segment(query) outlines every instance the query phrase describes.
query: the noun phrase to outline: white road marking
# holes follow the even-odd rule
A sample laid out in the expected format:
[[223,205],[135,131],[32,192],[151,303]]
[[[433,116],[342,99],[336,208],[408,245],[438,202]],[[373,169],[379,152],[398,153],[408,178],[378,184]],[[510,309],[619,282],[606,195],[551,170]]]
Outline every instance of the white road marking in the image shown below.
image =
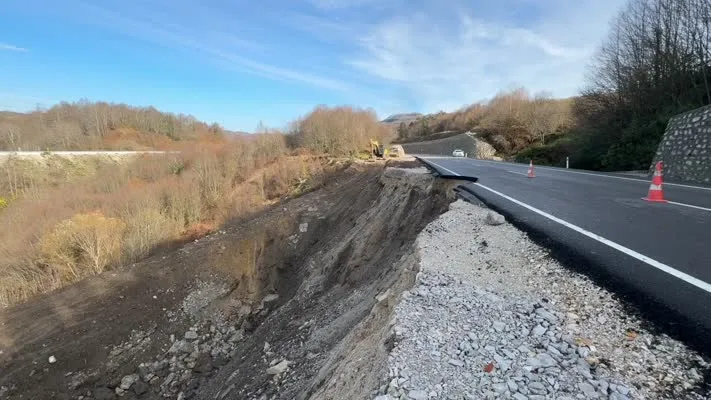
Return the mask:
[[[598,177],[619,179],[639,182],[650,183],[651,179],[649,180],[611,175],[592,173],[567,169],[557,168],[542,166],[535,166],[535,168],[560,172],[587,175]],[[711,187],[705,187],[683,184],[666,182],[664,185],[682,187],[702,190],[711,191]],[[466,160],[469,161],[492,163],[507,164],[511,165],[511,163],[501,161],[485,160],[467,158]],[[433,158],[459,160],[457,158],[447,157],[441,156],[443,157],[424,157],[427,158]],[[519,164],[524,166],[527,164]]]
[[707,208],[693,205],[682,203],[670,201],[667,201],[668,204],[672,204],[698,209],[707,211],[711,211],[711,208]]
[[[527,209],[547,218],[577,232],[630,256],[699,288],[711,294],[711,284],[694,277],[624,246],[561,219],[504,194],[479,183],[474,184],[499,196]],[[448,170],[437,164],[431,163],[441,168]]]
[[651,266],[678,278],[711,294],[711,284],[710,284],[651,258],[619,244],[554,216],[511,197],[478,183],[474,184],[514,203],[549,219],[617,250],[641,261]]
[[457,176],[461,176],[461,175],[440,165],[430,161],[430,163],[448,172],[452,175]]

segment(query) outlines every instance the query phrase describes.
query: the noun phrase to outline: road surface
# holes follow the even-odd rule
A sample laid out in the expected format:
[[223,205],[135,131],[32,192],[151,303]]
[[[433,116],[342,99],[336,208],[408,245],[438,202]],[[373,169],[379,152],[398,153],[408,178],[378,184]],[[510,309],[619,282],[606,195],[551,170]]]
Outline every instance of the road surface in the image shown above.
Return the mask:
[[478,182],[465,185],[466,189],[486,203],[535,233],[569,249],[578,262],[593,273],[601,273],[618,284],[664,304],[705,329],[711,329],[711,187],[676,184],[664,184],[664,195],[671,203],[663,204],[646,202],[640,198],[647,196],[650,180],[637,177],[546,167],[535,167],[535,178],[527,178],[528,165],[448,157],[422,157],[443,174],[478,177]]

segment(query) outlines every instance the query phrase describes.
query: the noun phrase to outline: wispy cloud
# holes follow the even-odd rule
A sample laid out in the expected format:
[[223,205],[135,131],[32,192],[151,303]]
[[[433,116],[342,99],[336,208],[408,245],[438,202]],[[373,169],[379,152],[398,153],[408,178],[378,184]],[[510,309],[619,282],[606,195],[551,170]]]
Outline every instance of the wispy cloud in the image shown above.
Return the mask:
[[[452,14],[445,16],[416,11],[395,16],[381,23],[358,38],[359,50],[345,58],[345,62],[364,73],[403,88],[424,111],[450,110],[474,101],[490,97],[501,90],[521,85],[534,92],[545,90],[559,96],[571,96],[581,87],[584,70],[594,50],[606,32],[609,18],[623,0],[579,0],[577,8],[569,7],[531,9],[538,15],[536,19],[492,17],[486,13],[472,7],[457,10],[458,17]],[[511,7],[520,6],[526,0],[501,0]],[[581,28],[582,21],[597,28]],[[593,5],[603,8],[603,12],[595,12]],[[535,3],[527,3],[526,7],[536,7]]]
[[273,43],[264,43],[249,37],[241,37],[235,31],[234,24],[227,23],[225,14],[233,11],[205,6],[191,6],[189,14],[173,13],[138,7],[124,7],[120,10],[90,4],[79,0],[79,4],[105,26],[126,35],[142,40],[168,47],[186,50],[210,57],[215,63],[229,69],[239,70],[270,79],[289,82],[295,82],[331,90],[348,91],[352,89],[350,85],[333,77],[310,71],[304,71],[270,63],[248,55],[249,53],[264,54],[265,47]]
[[25,48],[12,45],[4,43],[0,43],[0,52],[1,50],[8,51],[21,52],[25,53],[29,52],[29,50]]

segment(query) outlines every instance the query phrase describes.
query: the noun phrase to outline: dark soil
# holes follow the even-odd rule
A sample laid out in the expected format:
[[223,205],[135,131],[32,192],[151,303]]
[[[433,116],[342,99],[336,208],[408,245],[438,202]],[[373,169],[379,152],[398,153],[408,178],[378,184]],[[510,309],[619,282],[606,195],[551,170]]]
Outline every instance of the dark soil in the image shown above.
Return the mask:
[[[413,174],[404,169],[385,169],[381,163],[354,164],[329,180],[322,188],[280,204],[248,220],[227,224],[219,232],[170,252],[159,253],[140,263],[92,277],[59,291],[37,297],[25,303],[0,311],[0,399],[107,399],[120,398],[245,399],[284,399],[307,398],[319,392],[321,398],[339,398],[338,391],[322,391],[324,382],[331,381],[341,359],[357,343],[353,329],[368,320],[368,329],[382,329],[388,315],[381,313],[374,319],[375,296],[401,281],[403,273],[417,271],[414,241],[421,228],[445,210],[452,199],[450,189],[426,174]],[[275,375],[267,374],[267,367],[288,359],[288,370]],[[174,350],[178,345],[194,345],[196,350],[190,356]],[[195,342],[188,341],[186,331],[197,331]]]

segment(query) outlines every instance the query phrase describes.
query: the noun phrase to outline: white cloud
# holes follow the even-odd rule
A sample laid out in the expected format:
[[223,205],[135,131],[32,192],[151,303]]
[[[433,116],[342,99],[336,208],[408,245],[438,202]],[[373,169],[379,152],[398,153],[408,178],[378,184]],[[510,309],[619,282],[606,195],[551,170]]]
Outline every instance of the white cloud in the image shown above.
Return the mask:
[[[574,95],[582,85],[584,72],[595,49],[607,32],[608,22],[624,0],[579,0],[572,7],[561,0],[551,0],[551,4],[538,8],[536,18],[500,18],[500,13],[494,18],[477,9],[462,9],[457,18],[451,15],[446,17],[418,12],[392,17],[361,36],[358,41],[360,49],[345,59],[346,63],[375,78],[402,87],[425,112],[452,110],[481,99],[489,98],[499,91],[517,85],[525,86],[532,92],[547,90],[558,96]],[[502,0],[502,7],[524,6],[527,0]],[[530,1],[529,7],[537,5]]]
[[29,52],[29,50],[25,48],[20,47],[4,43],[0,43],[0,51],[3,50],[8,51],[21,52],[25,53]]

